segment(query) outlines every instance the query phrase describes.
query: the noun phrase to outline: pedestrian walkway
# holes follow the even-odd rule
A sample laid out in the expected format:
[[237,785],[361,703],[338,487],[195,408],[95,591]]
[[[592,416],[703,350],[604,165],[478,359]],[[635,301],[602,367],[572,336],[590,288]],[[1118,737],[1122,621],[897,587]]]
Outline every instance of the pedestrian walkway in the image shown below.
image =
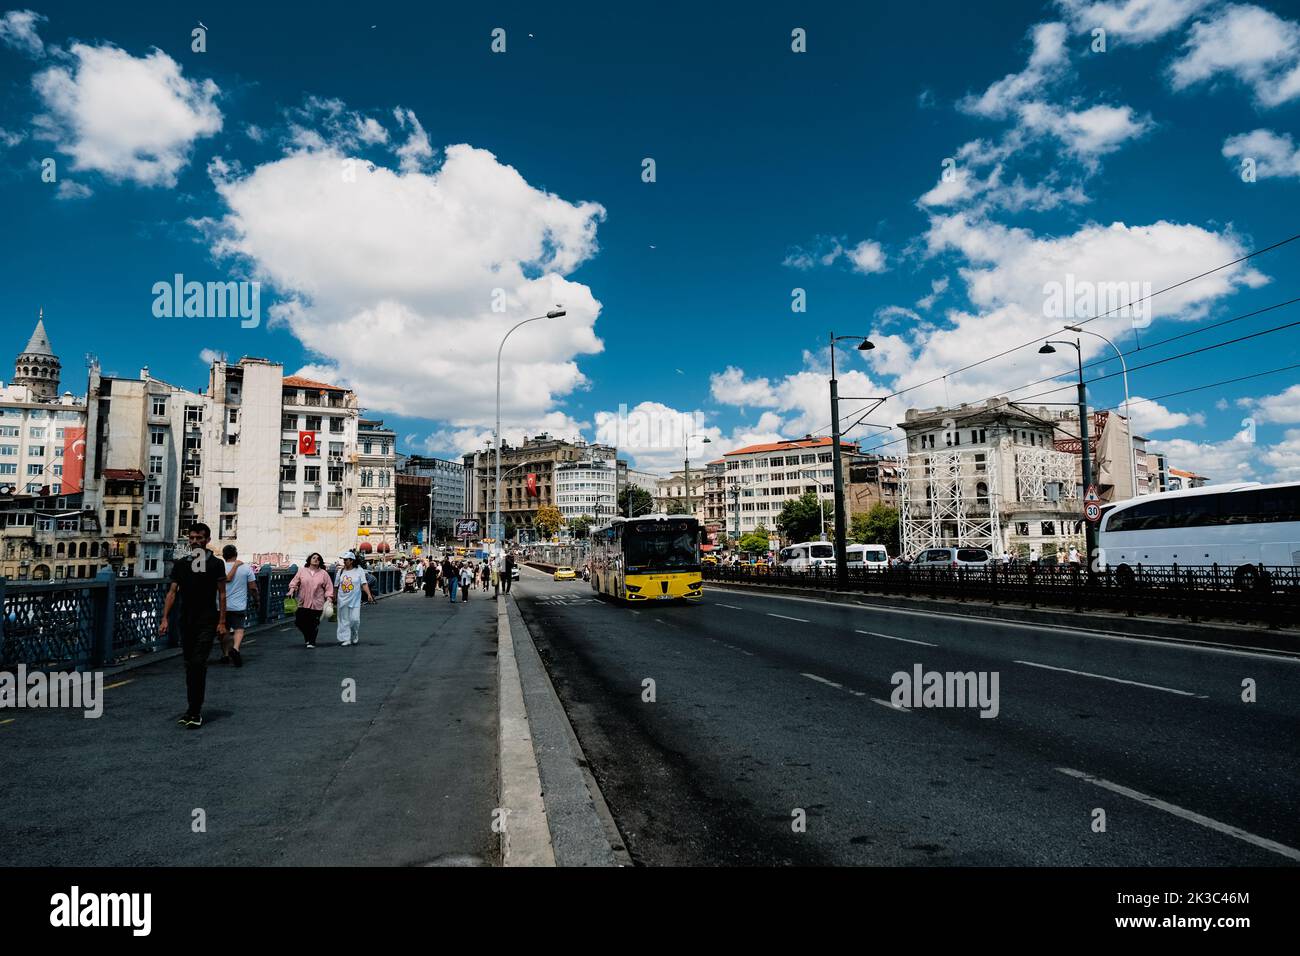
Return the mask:
[[0,833],[0,860],[6,865],[380,865],[497,864],[500,842],[491,825],[498,792],[497,602],[475,595],[465,604],[401,593],[362,609],[361,641],[355,648],[338,646],[331,626],[322,627],[318,649],[306,650],[298,632],[289,624],[246,638],[243,669],[215,666],[209,670],[203,729],[186,731],[174,723],[185,707],[183,664],[176,657],[107,678],[103,717],[85,720],[79,711],[8,711],[0,728],[0,803],[6,814]]

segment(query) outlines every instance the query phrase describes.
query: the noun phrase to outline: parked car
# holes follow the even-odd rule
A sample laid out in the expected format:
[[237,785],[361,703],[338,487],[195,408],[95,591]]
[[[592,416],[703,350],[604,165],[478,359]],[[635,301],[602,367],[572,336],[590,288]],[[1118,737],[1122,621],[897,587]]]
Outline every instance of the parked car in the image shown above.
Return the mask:
[[987,549],[968,547],[945,547],[943,548],[931,548],[920,551],[910,565],[914,568],[937,568],[986,567],[993,558]]
[[572,567],[560,566],[555,569],[553,576],[553,580],[557,581],[566,580],[576,580],[576,573]]

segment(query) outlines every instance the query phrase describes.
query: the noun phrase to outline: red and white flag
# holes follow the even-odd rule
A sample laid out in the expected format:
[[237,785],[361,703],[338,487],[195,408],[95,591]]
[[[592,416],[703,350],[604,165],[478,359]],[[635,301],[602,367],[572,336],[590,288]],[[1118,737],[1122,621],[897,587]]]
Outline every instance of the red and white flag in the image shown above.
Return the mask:
[[62,461],[61,494],[73,494],[82,492],[85,469],[86,444],[84,427],[69,427],[64,429],[64,453]]

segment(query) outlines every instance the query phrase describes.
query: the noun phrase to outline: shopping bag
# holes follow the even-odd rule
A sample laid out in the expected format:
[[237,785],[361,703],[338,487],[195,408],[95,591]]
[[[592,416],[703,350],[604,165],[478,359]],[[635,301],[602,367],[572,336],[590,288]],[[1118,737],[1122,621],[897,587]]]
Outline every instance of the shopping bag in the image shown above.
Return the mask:
[[289,596],[284,599],[283,605],[284,613],[288,615],[295,614],[298,608],[298,602],[296,598],[292,596]]
[[328,598],[324,605],[322,615],[323,619],[329,621],[334,621],[336,618],[336,610],[334,602]]

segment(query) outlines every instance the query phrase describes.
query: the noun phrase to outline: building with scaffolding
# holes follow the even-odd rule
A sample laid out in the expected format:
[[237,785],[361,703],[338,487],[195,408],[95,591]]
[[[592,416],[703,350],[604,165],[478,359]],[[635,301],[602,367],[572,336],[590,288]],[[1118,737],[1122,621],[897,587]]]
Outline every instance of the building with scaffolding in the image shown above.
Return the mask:
[[1020,556],[1047,555],[1085,545],[1082,527],[1082,490],[1078,473],[1078,456],[1055,448],[1059,420],[1045,408],[1027,409],[1001,397],[976,405],[908,411],[900,427],[907,436],[908,453],[899,484],[901,548],[906,556],[927,548],[951,546],[982,547],[999,556],[1004,550]]

